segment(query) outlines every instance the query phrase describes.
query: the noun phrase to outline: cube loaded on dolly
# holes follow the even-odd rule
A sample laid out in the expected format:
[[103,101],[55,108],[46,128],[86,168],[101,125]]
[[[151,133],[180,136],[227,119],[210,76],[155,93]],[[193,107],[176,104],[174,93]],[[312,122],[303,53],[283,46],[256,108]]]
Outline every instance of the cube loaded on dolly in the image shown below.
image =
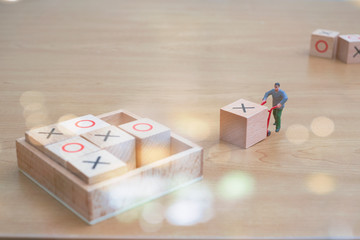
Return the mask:
[[267,107],[242,99],[240,99],[220,109],[220,139],[238,146],[243,148],[247,148],[253,145],[266,138],[267,134],[267,116],[268,114]]

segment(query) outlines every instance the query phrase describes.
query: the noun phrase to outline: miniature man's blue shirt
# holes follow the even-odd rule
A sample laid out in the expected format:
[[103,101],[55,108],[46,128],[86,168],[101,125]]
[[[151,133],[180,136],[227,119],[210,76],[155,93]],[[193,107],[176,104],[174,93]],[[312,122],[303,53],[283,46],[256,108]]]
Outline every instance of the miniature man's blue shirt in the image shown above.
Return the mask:
[[273,102],[272,106],[275,106],[280,103],[282,106],[279,108],[282,109],[285,107],[285,103],[288,99],[288,97],[286,93],[283,90],[279,89],[277,93],[275,90],[276,89],[273,89],[267,92],[266,92],[263,99],[266,100],[270,94],[273,98]]

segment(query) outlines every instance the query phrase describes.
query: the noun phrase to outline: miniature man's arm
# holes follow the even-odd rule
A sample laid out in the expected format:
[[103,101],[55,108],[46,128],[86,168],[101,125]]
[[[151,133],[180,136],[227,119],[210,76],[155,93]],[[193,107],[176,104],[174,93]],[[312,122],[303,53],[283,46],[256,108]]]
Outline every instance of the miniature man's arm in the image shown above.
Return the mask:
[[283,91],[281,92],[282,94],[282,99],[278,105],[276,106],[279,108],[285,104],[288,99],[288,98],[287,94]]
[[265,94],[263,98],[263,102],[265,102],[270,94],[271,96],[272,94],[273,89],[268,91],[265,93]]

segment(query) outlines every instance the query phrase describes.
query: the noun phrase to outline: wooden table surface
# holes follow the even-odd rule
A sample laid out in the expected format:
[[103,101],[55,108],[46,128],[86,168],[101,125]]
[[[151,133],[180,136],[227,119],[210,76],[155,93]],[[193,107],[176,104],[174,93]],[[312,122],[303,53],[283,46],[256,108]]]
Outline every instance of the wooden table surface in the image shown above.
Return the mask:
[[[17,1],[13,2],[0,0],[0,235],[4,237],[89,238],[201,238],[205,239],[278,238],[360,238],[360,64],[347,65],[337,60],[309,57],[310,34],[317,28],[336,30],[343,34],[360,33],[360,1],[331,1],[249,0],[237,1],[195,0],[173,1],[159,0],[119,1],[111,0],[67,1],[51,0]],[[204,179],[186,188],[92,226],[86,224],[18,171],[14,140],[23,136],[26,130],[38,125],[55,123],[61,119],[89,114],[97,115],[118,109],[125,109],[138,115],[151,118],[171,128],[174,132],[195,142],[204,148]],[[241,98],[260,103],[265,91],[273,87],[274,82],[279,82],[289,97],[282,119],[282,129],[249,149],[244,149],[219,141],[219,108]]]

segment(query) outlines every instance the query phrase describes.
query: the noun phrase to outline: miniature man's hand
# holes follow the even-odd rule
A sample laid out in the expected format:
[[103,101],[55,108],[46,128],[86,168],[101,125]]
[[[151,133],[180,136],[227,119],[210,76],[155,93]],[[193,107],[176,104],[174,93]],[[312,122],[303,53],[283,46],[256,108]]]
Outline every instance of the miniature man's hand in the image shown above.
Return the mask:
[[264,100],[263,100],[261,104],[262,105],[266,103],[268,101]]
[[277,108],[281,108],[282,104],[281,106],[281,103],[280,103],[276,105]]

